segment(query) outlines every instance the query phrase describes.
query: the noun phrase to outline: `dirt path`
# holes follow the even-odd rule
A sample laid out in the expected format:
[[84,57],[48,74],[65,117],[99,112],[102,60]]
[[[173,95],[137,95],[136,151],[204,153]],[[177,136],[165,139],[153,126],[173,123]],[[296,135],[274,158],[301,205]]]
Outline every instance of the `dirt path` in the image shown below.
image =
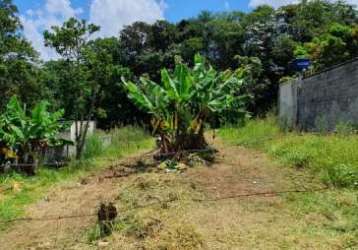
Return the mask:
[[[0,235],[0,250],[25,249],[59,249],[68,242],[75,242],[81,239],[83,231],[95,223],[96,219],[96,212],[101,202],[106,202],[113,201],[121,184],[116,178],[110,178],[119,173],[117,166],[126,165],[135,161],[144,153],[142,153],[125,159],[99,174],[82,179],[80,182],[74,182],[54,188],[40,201],[28,207],[27,211],[24,218],[34,218],[35,220],[18,222],[6,232]],[[64,219],[55,219],[59,217],[73,217],[74,218]]]
[[[89,177],[78,183],[73,183],[54,189],[42,200],[28,208],[27,216],[38,218],[60,215],[67,215],[94,214],[100,201],[119,201],[118,206],[122,208],[128,200],[134,203],[154,199],[163,200],[174,195],[173,203],[157,208],[149,208],[138,215],[157,218],[161,225],[155,230],[146,226],[138,227],[146,223],[136,223],[134,233],[115,233],[109,240],[108,249],[160,249],[215,249],[289,249],[292,242],[299,247],[292,249],[319,249],[323,237],[319,233],[317,242],[311,242],[316,238],[309,234],[302,233],[310,221],[299,221],[290,207],[285,204],[286,201],[277,195],[267,195],[230,199],[231,196],[308,188],[303,186],[308,177],[305,173],[287,168],[281,168],[262,153],[236,146],[228,146],[217,139],[214,144],[219,151],[216,161],[212,166],[193,168],[182,174],[171,174],[133,170],[130,176],[125,177],[128,173],[122,169],[124,165],[132,164],[137,158],[129,158],[117,166],[98,175]],[[0,238],[0,249],[97,249],[97,245],[89,245],[83,238],[84,232],[95,225],[95,216],[62,220],[18,222]],[[196,195],[208,200],[204,202],[194,202],[190,199]],[[135,185],[129,194],[122,190]],[[210,202],[210,199],[223,199],[219,202]],[[110,176],[123,177],[121,178],[105,178]],[[122,194],[131,195],[124,199]],[[140,231],[140,237],[135,230]],[[325,249],[340,249],[334,247]],[[197,240],[195,235],[200,235]],[[294,234],[295,229],[298,233]]]

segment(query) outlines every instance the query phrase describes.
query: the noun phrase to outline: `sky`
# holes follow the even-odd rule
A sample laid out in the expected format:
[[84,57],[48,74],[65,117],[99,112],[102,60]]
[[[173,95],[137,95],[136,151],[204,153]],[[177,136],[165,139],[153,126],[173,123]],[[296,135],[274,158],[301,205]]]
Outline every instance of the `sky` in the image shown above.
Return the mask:
[[[83,18],[94,24],[101,26],[100,32],[96,33],[98,37],[104,37],[117,36],[123,27],[137,21],[144,21],[150,23],[164,19],[173,22],[177,22],[185,18],[193,17],[204,10],[215,11],[225,11],[238,10],[247,12],[259,5],[264,4],[268,4],[276,8],[291,3],[297,2],[299,0],[13,0],[19,9],[21,19],[24,29],[24,34],[27,39],[31,41],[35,49],[40,52],[42,59],[47,60],[57,58],[55,51],[44,46],[43,37],[43,31],[55,25],[60,25],[66,20],[71,17]],[[358,5],[358,0],[348,0],[348,2]]]

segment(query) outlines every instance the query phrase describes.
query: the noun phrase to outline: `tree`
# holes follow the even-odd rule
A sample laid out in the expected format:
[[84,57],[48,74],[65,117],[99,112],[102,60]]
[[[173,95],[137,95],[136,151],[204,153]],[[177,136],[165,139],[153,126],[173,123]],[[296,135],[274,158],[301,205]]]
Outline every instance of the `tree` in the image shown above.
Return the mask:
[[89,80],[89,70],[84,64],[86,49],[88,45],[90,36],[94,33],[99,30],[99,27],[92,24],[87,24],[85,20],[80,21],[74,18],[71,18],[60,27],[56,26],[52,27],[51,31],[44,31],[45,45],[54,48],[58,54],[62,56],[65,60],[63,63],[67,71],[68,81],[64,83],[60,98],[64,100],[68,100],[67,112],[71,112],[70,117],[76,120],[75,132],[76,144],[76,155],[77,159],[81,158],[89,126],[89,120],[93,118],[96,108],[96,100],[98,96],[100,88],[98,82]]
[[[111,38],[97,39],[89,42],[84,51],[84,64],[88,71],[88,80],[98,85],[98,89],[96,99],[96,109],[94,114],[99,123],[102,128],[110,128],[120,123],[122,124],[135,123],[137,118],[141,115],[143,115],[128,99],[125,88],[121,81],[121,77],[131,78],[132,74],[129,68],[122,66],[120,62],[120,45],[117,39],[113,37]],[[121,112],[117,112],[120,107]]]
[[40,70],[36,65],[38,62],[38,55],[29,42],[21,34],[22,27],[18,15],[18,10],[11,0],[0,0],[0,97],[0,108],[3,108],[6,104],[11,96],[16,95],[23,101],[30,106],[32,106],[43,96],[44,88],[37,79],[40,74]]
[[174,154],[179,153],[184,150],[198,150],[206,148],[207,144],[204,137],[204,132],[205,124],[211,115],[217,113],[221,113],[234,107],[244,107],[246,98],[241,95],[237,95],[238,91],[244,86],[244,82],[234,73],[230,71],[218,72],[209,65],[206,64],[204,58],[199,55],[195,55],[195,67],[192,70],[178,59],[174,72],[171,75],[166,68],[161,71],[162,84],[158,84],[142,76],[138,85],[132,82],[123,80],[128,90],[129,96],[138,107],[149,113],[153,117],[152,124],[154,131],[160,135],[161,141],[160,152],[164,154]]
[[346,60],[350,59],[358,55],[358,38],[356,35],[356,26],[351,27],[337,23],[334,23],[329,27],[328,32],[316,37],[310,42],[304,44],[304,47],[308,56],[309,56],[314,63],[316,71],[333,65],[338,62],[342,62]]

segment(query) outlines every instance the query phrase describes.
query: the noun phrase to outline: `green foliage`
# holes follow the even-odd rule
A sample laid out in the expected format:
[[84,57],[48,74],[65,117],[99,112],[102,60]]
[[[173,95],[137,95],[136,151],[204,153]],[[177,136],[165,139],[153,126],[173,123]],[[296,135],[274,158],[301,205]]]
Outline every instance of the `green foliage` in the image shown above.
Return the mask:
[[262,119],[248,120],[242,128],[232,127],[234,126],[225,127],[219,131],[220,136],[234,144],[247,146],[252,147],[258,147],[266,142],[271,140],[277,137],[280,132],[279,126],[276,126],[276,122],[275,118],[270,116],[270,117],[266,119]]
[[329,167],[327,171],[327,173],[324,177],[326,182],[331,183],[336,186],[341,187],[345,187],[358,188],[358,168],[351,165],[344,164],[340,164],[338,165]]
[[100,133],[99,135],[98,133],[91,135],[86,141],[85,147],[82,158],[85,159],[89,159],[93,157],[99,156],[99,155],[103,154],[104,150],[103,142],[102,142]]
[[342,62],[356,56],[358,47],[358,37],[356,37],[354,27],[356,26],[350,26],[343,24],[337,23],[333,23],[327,27],[326,32],[318,36],[314,37],[311,41],[304,44],[304,47],[298,46],[295,51],[296,55],[303,54],[308,55],[313,61],[315,65],[315,69],[318,70],[328,66],[332,66],[338,62]]
[[[356,8],[342,1],[301,1],[274,9],[269,6],[260,6],[248,13],[233,11],[218,13],[203,12],[195,18],[183,20],[175,24],[162,20],[151,24],[137,22],[123,28],[117,37],[91,40],[92,34],[100,28],[72,18],[62,25],[45,32],[45,44],[54,49],[63,57],[55,61],[45,62],[43,66],[38,61],[36,53],[21,35],[21,27],[16,6],[9,0],[2,0],[0,6],[0,92],[4,96],[0,101],[0,107],[6,104],[10,96],[16,95],[31,108],[38,100],[47,99],[57,108],[65,108],[65,118],[73,120],[91,118],[99,121],[99,125],[104,128],[114,127],[119,123],[127,124],[146,121],[148,117],[144,112],[140,112],[127,97],[125,88],[119,79],[123,76],[133,81],[138,81],[139,77],[145,74],[155,82],[161,81],[161,68],[167,68],[169,72],[175,68],[175,56],[180,55],[184,63],[193,66],[192,58],[199,52],[219,71],[243,67],[241,60],[237,60],[237,56],[251,58],[260,63],[260,73],[255,75],[247,88],[252,98],[247,109],[255,115],[265,113],[276,103],[279,80],[285,76],[294,77],[296,72],[289,66],[291,61],[297,57],[310,57],[313,61],[313,72],[357,56],[358,46],[358,17]],[[225,119],[230,122],[235,113],[227,113]]]
[[18,14],[18,10],[11,0],[0,0],[0,91],[1,95],[0,102],[0,109],[2,109],[6,104],[11,96],[16,95],[23,101],[32,106],[38,100],[44,95],[46,89],[37,78],[41,75],[40,69],[36,66],[38,63],[37,52],[33,49],[31,45],[22,35],[22,28]]
[[305,133],[307,134],[300,134],[295,132],[285,133],[280,131],[275,119],[271,117],[266,119],[249,121],[245,127],[241,128],[225,128],[220,131],[220,135],[226,140],[231,143],[257,148],[266,152],[285,164],[301,168],[307,168],[321,176],[324,181],[335,186],[357,188],[358,176],[358,156],[355,149],[358,148],[358,136],[351,134],[348,136],[337,134],[320,135]]
[[[144,77],[140,79],[141,83],[139,86],[131,82],[127,82],[123,79],[129,93],[129,96],[138,107],[144,110],[152,115],[154,131],[160,133],[162,140],[162,148],[163,152],[175,152],[180,149],[198,149],[206,145],[204,142],[203,134],[205,123],[211,113],[220,113],[226,110],[230,110],[235,104],[243,108],[245,104],[245,96],[237,96],[238,91],[243,87],[244,83],[239,74],[228,71],[218,73],[210,66],[206,65],[203,57],[196,55],[194,68],[190,70],[186,64],[178,62],[172,75],[165,69],[161,70],[162,86]],[[199,139],[195,144],[193,137]]]
[[99,30],[98,26],[91,24],[88,25],[84,19],[80,21],[74,18],[71,18],[65,22],[62,27],[56,26],[52,26],[52,32],[47,30],[44,32],[45,44],[47,46],[55,48],[58,54],[70,60],[78,60],[79,54],[83,48],[87,43],[87,37]]
[[[93,67],[96,66],[99,61],[96,54],[90,53],[93,51],[86,48],[89,46],[89,37],[100,29],[97,25],[87,24],[85,20],[80,21],[74,18],[69,18],[61,27],[57,26],[53,26],[51,32],[46,30],[44,33],[45,45],[54,48],[66,61],[63,62],[64,69],[68,80],[63,82],[62,91],[59,93],[62,98],[67,101],[66,104],[70,104],[67,109],[72,111],[72,119],[79,121],[79,128],[75,130],[76,152],[76,158],[81,158],[89,125],[89,121],[93,116],[96,110],[96,103],[100,90],[100,80],[103,80],[104,74],[100,74],[97,68],[93,70],[100,79],[90,79],[91,71],[89,67],[82,62],[85,61]],[[105,71],[107,68],[100,68]]]
[[19,155],[29,153],[37,148],[57,144],[61,142],[57,137],[58,133],[64,128],[65,124],[59,122],[63,115],[63,110],[52,113],[48,111],[49,102],[43,101],[41,102],[34,107],[30,115],[21,107],[21,103],[13,96],[7,105],[5,111],[0,116],[0,143],[11,149],[18,150]]
[[[66,124],[59,121],[63,115],[63,111],[51,112],[48,111],[49,104],[45,101],[40,102],[33,108],[32,112],[26,112],[26,110],[22,108],[20,103],[16,97],[12,97],[6,107],[4,111],[0,116],[0,164],[7,162],[13,162],[31,164],[38,162],[41,158],[44,149],[49,146],[60,145],[73,142],[57,138],[59,133],[63,128],[64,130]],[[35,175],[35,167],[21,168],[20,169],[29,175]]]

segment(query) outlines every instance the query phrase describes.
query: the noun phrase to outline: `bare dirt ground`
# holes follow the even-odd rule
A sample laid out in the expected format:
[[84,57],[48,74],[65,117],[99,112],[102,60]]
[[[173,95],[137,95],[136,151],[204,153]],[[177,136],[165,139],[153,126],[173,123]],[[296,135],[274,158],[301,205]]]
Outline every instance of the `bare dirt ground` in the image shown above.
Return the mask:
[[[321,215],[312,213],[300,218],[293,205],[288,204],[287,198],[271,193],[289,190],[317,189],[321,186],[314,181],[306,181],[312,178],[302,171],[281,167],[261,153],[240,147],[226,145],[217,139],[213,144],[219,151],[216,161],[209,167],[203,166],[189,169],[183,173],[167,173],[143,166],[134,168],[127,167],[135,165],[139,157],[128,158],[96,176],[90,176],[79,183],[70,183],[54,188],[40,201],[28,207],[26,216],[33,218],[54,218],[61,216],[84,215],[84,217],[53,220],[20,221],[0,236],[0,249],[8,250],[15,249],[227,249],[342,249],[345,235],[330,235],[319,229],[330,220]],[[101,201],[113,201],[118,208],[121,220],[112,236],[100,240],[89,236],[89,231],[96,225],[96,217],[91,215],[95,214]],[[144,204],[155,204],[152,206],[137,208]]]

